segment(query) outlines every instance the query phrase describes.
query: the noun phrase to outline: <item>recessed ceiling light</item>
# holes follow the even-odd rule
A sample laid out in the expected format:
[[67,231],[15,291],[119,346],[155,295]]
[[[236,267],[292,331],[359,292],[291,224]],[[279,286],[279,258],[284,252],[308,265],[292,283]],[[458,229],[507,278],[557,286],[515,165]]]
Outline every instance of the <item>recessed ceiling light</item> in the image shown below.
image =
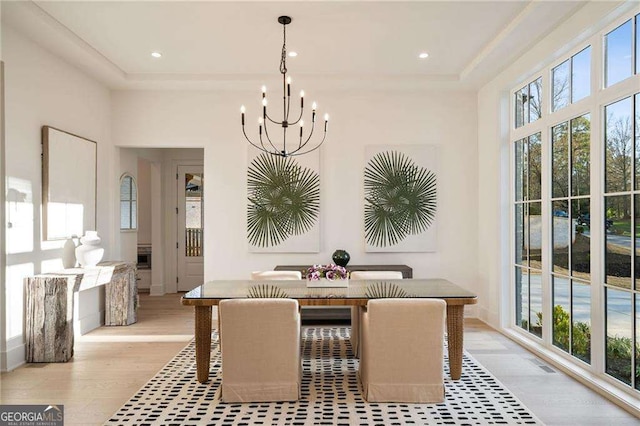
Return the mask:
[[162,57],[162,53],[155,51],[151,53],[151,56],[155,58],[160,58]]
[[429,54],[425,52],[421,52],[423,53],[420,53],[418,57],[421,59],[426,59],[429,55]]
[[297,52],[293,51],[290,51],[288,54],[289,57],[296,57],[298,55]]

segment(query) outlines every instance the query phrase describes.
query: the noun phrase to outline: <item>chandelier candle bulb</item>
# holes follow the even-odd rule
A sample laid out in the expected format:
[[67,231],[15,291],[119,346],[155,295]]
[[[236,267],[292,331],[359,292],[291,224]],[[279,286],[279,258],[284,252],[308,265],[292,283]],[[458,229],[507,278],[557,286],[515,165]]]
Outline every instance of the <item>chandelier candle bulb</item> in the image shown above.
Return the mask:
[[266,94],[266,90],[267,90],[265,85],[263,85],[261,89],[262,93],[262,97],[265,98]]

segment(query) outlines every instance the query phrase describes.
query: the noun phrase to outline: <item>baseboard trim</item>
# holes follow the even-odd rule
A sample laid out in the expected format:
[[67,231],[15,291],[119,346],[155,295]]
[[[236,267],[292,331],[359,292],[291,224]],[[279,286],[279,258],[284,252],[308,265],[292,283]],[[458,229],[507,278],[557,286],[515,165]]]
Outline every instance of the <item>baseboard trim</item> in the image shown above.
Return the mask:
[[21,344],[13,348],[9,349],[5,352],[0,352],[0,371],[4,372],[11,371],[26,363],[25,353],[26,353],[26,344]]
[[104,323],[104,311],[99,311],[94,313],[87,315],[74,321],[74,335],[81,336],[97,328],[101,327]]
[[152,296],[161,296],[165,294],[166,294],[165,290],[163,285],[152,285],[149,290],[149,294]]
[[495,313],[483,307],[478,306],[478,311],[479,313],[478,318],[492,327],[497,329],[499,326],[499,316]]

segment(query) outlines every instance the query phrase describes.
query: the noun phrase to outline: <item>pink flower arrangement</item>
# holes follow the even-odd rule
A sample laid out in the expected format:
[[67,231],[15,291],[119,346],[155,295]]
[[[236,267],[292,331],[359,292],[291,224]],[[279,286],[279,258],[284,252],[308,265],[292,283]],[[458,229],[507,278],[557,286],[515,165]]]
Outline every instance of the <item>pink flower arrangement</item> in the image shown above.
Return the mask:
[[328,265],[314,265],[308,269],[306,275],[308,280],[316,281],[322,278],[333,281],[334,280],[340,280],[347,279],[348,275],[347,270],[343,267],[332,263]]

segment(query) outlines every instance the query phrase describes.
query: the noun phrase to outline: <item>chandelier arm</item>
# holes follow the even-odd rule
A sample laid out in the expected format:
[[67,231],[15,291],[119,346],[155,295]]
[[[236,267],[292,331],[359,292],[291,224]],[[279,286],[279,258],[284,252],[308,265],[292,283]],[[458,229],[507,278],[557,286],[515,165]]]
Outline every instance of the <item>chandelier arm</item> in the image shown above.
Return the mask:
[[298,123],[302,118],[303,115],[304,107],[301,107],[300,113],[299,116],[296,121],[292,122],[289,122],[289,125],[294,125]]
[[263,148],[259,148],[264,152],[267,153],[271,153],[271,151],[264,146],[264,142],[262,137],[262,133],[261,132],[259,136],[261,147]]
[[274,120],[266,113],[264,115],[265,120],[265,124],[267,119],[268,120],[272,122],[273,124],[280,125],[282,124],[282,122],[278,122]]
[[311,138],[314,132],[315,126],[315,122],[312,122],[312,124],[310,132],[307,138],[303,144],[301,138],[301,142],[299,145],[298,149],[295,150],[294,153],[301,150],[303,148],[307,145]]
[[[243,127],[243,133],[245,137],[245,138],[251,145],[260,150],[263,151],[268,152],[263,148],[265,147],[261,147],[256,144],[249,139],[246,133],[244,126]],[[262,140],[261,139],[261,144],[262,144]],[[262,139],[261,137],[259,138]]]
[[271,140],[268,134],[267,125],[265,120],[264,125],[264,132],[267,140],[272,147],[273,147],[274,151],[278,152],[278,150],[274,145]]
[[326,130],[321,141],[318,145],[313,148],[303,152],[297,152],[300,150],[297,150],[290,154],[287,155],[290,156],[297,156],[306,154],[314,151],[318,149],[323,143],[326,137]]

